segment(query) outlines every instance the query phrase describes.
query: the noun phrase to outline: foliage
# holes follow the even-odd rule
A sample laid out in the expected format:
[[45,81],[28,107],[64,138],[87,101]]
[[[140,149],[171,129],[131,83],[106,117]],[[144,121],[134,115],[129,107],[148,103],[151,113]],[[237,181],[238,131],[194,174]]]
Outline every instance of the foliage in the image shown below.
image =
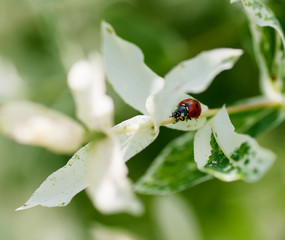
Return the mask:
[[[284,119],[285,41],[281,25],[271,10],[259,0],[238,0],[239,5],[247,17],[252,38],[252,47],[259,70],[260,96],[240,99],[229,107],[225,98],[222,108],[211,108],[202,103],[202,113],[199,118],[186,121],[177,121],[170,117],[178,102],[186,98],[194,98],[200,101],[200,93],[207,94],[215,78],[221,73],[234,67],[244,51],[236,48],[218,48],[203,51],[191,58],[181,61],[166,74],[158,74],[148,67],[142,51],[138,46],[120,37],[109,23],[101,21],[102,51],[91,52],[87,57],[72,62],[68,56],[81,51],[79,47],[64,39],[56,40],[59,49],[57,59],[66,75],[68,88],[72,96],[68,101],[74,101],[76,119],[68,114],[25,99],[26,89],[22,92],[23,84],[21,78],[12,65],[4,60],[0,61],[0,78],[9,79],[11,83],[0,97],[2,104],[0,110],[0,130],[3,135],[23,144],[43,147],[57,154],[73,154],[66,165],[51,174],[37,189],[26,203],[16,210],[24,210],[35,206],[58,207],[66,206],[76,194],[85,189],[94,207],[103,214],[111,214],[124,212],[134,215],[141,215],[144,211],[143,202],[137,194],[154,195],[165,195],[179,192],[214,178],[227,182],[238,180],[249,182],[258,182],[271,167],[276,157],[273,152],[260,146],[255,138],[282,123]],[[126,162],[137,155],[163,134],[162,128],[177,130],[185,132],[166,145],[154,159],[144,175],[133,184]],[[125,120],[116,124],[116,103],[107,90],[110,86],[123,101],[140,114],[126,115]],[[156,201],[171,207],[168,200],[183,206],[183,200],[161,196]],[[98,234],[110,234],[107,228],[98,226],[93,235],[98,239]],[[183,219],[182,209],[169,209]],[[165,230],[170,223],[159,218]],[[163,210],[156,204],[157,215],[162,215]],[[170,232],[164,236],[173,236],[180,234]],[[182,224],[183,232],[188,236],[186,227]],[[60,40],[67,42],[66,46],[61,45]],[[126,234],[118,230],[117,236]],[[131,240],[138,238],[130,235]],[[202,102],[210,104],[201,98]]]

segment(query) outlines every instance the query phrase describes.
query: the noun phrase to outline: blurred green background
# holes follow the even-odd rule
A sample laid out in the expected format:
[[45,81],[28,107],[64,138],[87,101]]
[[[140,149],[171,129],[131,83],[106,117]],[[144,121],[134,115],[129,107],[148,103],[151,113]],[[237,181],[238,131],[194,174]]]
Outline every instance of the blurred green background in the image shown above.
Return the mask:
[[[232,70],[221,73],[206,92],[197,96],[204,103],[211,107],[217,107],[259,94],[258,71],[254,58],[250,35],[246,18],[239,4],[230,4],[228,0],[82,0],[0,0],[0,56],[14,64],[25,83],[25,98],[48,106],[74,117],[74,103],[66,83],[67,70],[74,61],[95,51],[100,51],[100,23],[103,19],[112,24],[118,35],[138,45],[144,51],[146,64],[161,76],[165,75],[171,68],[181,61],[192,57],[201,51],[219,47],[243,48],[245,52]],[[140,196],[146,207],[146,214],[141,217],[133,217],[126,214],[102,215],[96,211],[84,191],[77,195],[66,208],[48,208],[38,207],[17,213],[13,210],[23,204],[48,175],[65,164],[71,156],[57,155],[40,148],[20,145],[11,140],[0,137],[0,240],[30,239],[55,240],[92,239],[91,230],[95,223],[123,229],[133,233],[142,239],[155,240],[164,240],[158,232],[152,196]],[[285,151],[284,147],[285,123],[257,138],[260,144],[273,150],[277,155],[277,160],[272,168],[258,183],[248,184],[240,181],[231,183],[226,183],[216,180],[209,181],[189,189],[180,194],[188,204],[196,219],[201,238],[207,240],[273,240],[285,240]],[[162,128],[158,139],[149,147],[128,162],[131,177],[134,182],[142,175],[155,157],[169,141],[182,133],[177,131]],[[115,101],[116,114],[114,122],[118,123],[139,113],[123,103],[109,85],[108,91]],[[285,2],[281,0],[266,1],[282,24],[285,28]]]

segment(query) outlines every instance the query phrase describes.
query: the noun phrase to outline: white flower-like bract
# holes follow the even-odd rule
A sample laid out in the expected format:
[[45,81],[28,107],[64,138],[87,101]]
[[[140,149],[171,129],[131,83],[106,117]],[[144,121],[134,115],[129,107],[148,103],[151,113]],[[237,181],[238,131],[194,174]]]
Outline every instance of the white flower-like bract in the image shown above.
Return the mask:
[[[80,60],[73,65],[69,73],[68,82],[75,100],[77,110],[76,115],[86,126],[91,131],[100,131],[101,133],[93,134],[94,139],[85,146],[78,150],[65,166],[52,174],[48,177],[25,204],[16,210],[21,210],[40,205],[49,207],[64,206],[70,202],[74,195],[86,188],[88,193],[96,208],[103,213],[113,213],[125,211],[134,214],[140,214],[143,208],[140,202],[136,197],[132,190],[132,185],[130,181],[127,177],[128,171],[124,161],[124,155],[119,140],[112,130],[113,114],[113,103],[110,97],[105,94],[104,71],[100,57],[98,55],[87,60]],[[47,110],[42,113],[47,115],[47,112],[52,110]],[[28,124],[24,120],[23,125]]]
[[[114,89],[126,103],[146,115],[150,115],[157,131],[161,121],[169,116],[179,101],[190,97],[185,93],[201,93],[208,87],[213,80],[215,76],[224,70],[230,69],[241,55],[243,50],[237,49],[216,49],[204,52],[193,58],[182,62],[172,69],[163,79],[149,69],[144,63],[144,58],[141,50],[135,45],[124,40],[117,36],[113,28],[108,24],[103,22],[102,26],[103,42],[103,56],[106,73],[108,80],[112,85]],[[194,130],[199,128],[205,124],[206,119],[202,118],[195,121],[191,121],[186,124],[172,124],[166,126],[182,130]],[[202,105],[202,111],[207,109],[207,106]]]
[[[137,214],[141,213],[143,208],[133,191],[131,182],[127,177],[128,171],[125,162],[142,150],[155,140],[159,133],[159,128],[164,119],[168,118],[179,101],[189,97],[188,93],[199,93],[205,90],[211,83],[217,74],[232,67],[243,52],[238,49],[217,49],[206,51],[191,59],[182,62],[175,67],[163,78],[157,75],[145,65],[142,52],[137,46],[118,37],[112,27],[103,21],[102,26],[103,44],[102,48],[103,65],[98,55],[92,57],[88,60],[81,60],[74,64],[68,75],[68,83],[76,103],[76,114],[78,118],[91,132],[93,137],[92,141],[77,151],[65,166],[50,175],[19,210],[27,209],[39,205],[50,207],[67,205],[76,194],[86,188],[89,195],[96,208],[103,213],[127,212]],[[113,103],[110,97],[106,95],[106,89],[104,79],[103,64],[108,80],[114,89],[125,102],[142,113],[113,127]],[[164,124],[165,126],[185,131],[196,130],[204,126],[207,118],[201,117],[197,121],[179,122],[175,124]],[[29,102],[33,114],[47,121],[52,117],[48,109],[34,110],[38,107]],[[43,146],[53,150],[60,151],[60,145],[55,141],[58,147],[54,149],[49,139],[42,142],[35,140],[27,143]],[[14,132],[19,132],[18,123],[15,119],[15,123],[11,121],[7,135],[19,141]],[[41,139],[48,139],[49,135],[57,134],[56,126],[53,130],[45,132]],[[30,118],[28,116],[21,118],[23,130],[29,123]],[[51,127],[65,118],[55,114]],[[79,140],[77,146],[83,143],[85,139],[81,135],[74,137]],[[8,119],[14,117],[14,114],[4,115],[5,122],[3,126],[7,123]],[[202,111],[207,110],[207,106],[202,104]],[[5,106],[1,109],[5,114]]]

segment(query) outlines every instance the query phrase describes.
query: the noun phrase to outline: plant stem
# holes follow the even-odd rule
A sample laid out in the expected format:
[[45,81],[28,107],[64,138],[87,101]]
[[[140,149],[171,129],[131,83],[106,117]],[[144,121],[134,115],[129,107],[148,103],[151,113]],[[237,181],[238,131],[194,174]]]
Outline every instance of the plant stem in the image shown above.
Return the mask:
[[[277,107],[282,105],[282,103],[280,102],[269,100],[268,101],[258,102],[246,104],[244,104],[228,107],[226,109],[229,115],[232,114],[242,112],[246,112],[252,110],[269,107]],[[221,108],[216,108],[214,109],[209,109],[201,113],[200,117],[198,118],[211,117],[215,115],[219,112]],[[162,121],[160,125],[161,126],[175,122],[173,118],[167,118]]]
[[[276,101],[268,100],[266,101],[261,101],[253,103],[244,104],[228,107],[226,109],[228,113],[228,114],[232,114],[239,113],[262,108],[275,107],[281,107],[283,103]],[[144,124],[134,127],[132,126],[121,129],[119,129],[113,128],[117,134],[120,134],[128,132],[136,131],[140,129],[153,127],[153,123],[151,122],[147,122],[149,123]],[[216,108],[214,109],[209,109],[203,112],[202,113],[199,117],[200,118],[204,118],[211,117],[215,115],[219,112],[221,108]],[[175,119],[171,117],[165,119],[161,122],[160,126],[163,126],[168,124],[175,123]]]
[[[229,115],[232,114],[243,112],[246,112],[252,110],[269,107],[277,107],[282,105],[282,103],[280,102],[269,100],[268,101],[258,102],[254,103],[244,104],[228,107],[226,109]],[[210,117],[215,115],[220,109],[221,108],[217,108],[215,109],[210,109],[206,111],[201,114],[201,117]]]

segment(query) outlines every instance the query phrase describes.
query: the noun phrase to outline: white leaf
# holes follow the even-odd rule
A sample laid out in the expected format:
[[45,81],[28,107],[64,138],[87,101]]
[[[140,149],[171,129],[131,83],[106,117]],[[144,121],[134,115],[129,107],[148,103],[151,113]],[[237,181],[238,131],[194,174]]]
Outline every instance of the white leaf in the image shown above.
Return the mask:
[[143,115],[139,115],[125,121],[113,127],[113,131],[114,130],[120,142],[121,146],[121,150],[123,154],[124,161],[128,161],[132,157],[141,151],[154,141],[158,135],[159,132],[154,130],[152,120],[150,116]]
[[219,73],[232,67],[242,53],[242,50],[236,49],[213,49],[215,50],[206,51],[189,60],[184,61],[179,64],[166,75],[164,87],[157,94],[150,96],[147,102],[147,108],[154,120],[156,128],[160,124],[161,120],[168,117],[172,110],[185,95],[187,93],[199,93],[207,89],[207,88],[213,80]]
[[25,88],[23,80],[20,78],[17,71],[13,65],[7,62],[0,58],[0,87],[1,85],[0,92],[0,102],[2,102],[20,97],[22,97],[25,93]]
[[[269,150],[259,146],[255,139],[247,135],[242,134],[238,134],[234,132],[234,127],[231,123],[225,107],[223,107],[221,111],[213,118],[213,128],[214,134],[219,145],[225,154],[230,160],[234,166],[242,169],[242,174],[246,176],[244,176],[245,180],[250,182],[258,180],[269,168],[272,164],[276,156]],[[233,155],[238,147],[247,142],[249,148],[248,152],[245,156],[235,159]]]
[[212,131],[211,126],[210,124],[206,124],[205,126],[197,131],[195,135],[194,142],[194,158],[197,165],[198,169],[202,170],[204,166],[208,163],[209,157],[211,156],[211,152],[212,148],[210,144],[210,142]]
[[[245,11],[250,21],[250,27],[253,39],[253,45],[255,52],[256,57],[259,67],[260,71],[260,75],[261,91],[269,98],[273,100],[279,101],[283,101],[283,97],[280,93],[283,88],[283,82],[285,71],[284,69],[285,65],[285,39],[283,31],[281,26],[279,22],[272,11],[262,2],[257,0],[248,1],[247,0],[240,0],[242,3]],[[273,28],[276,32],[275,40],[274,43],[270,42],[267,35],[267,27]],[[272,59],[267,56],[272,55]]]
[[80,147],[84,139],[85,132],[83,127],[78,123],[72,119],[56,111],[49,109],[42,105],[26,101],[15,101],[4,104],[0,109],[0,131],[4,134],[20,143],[44,147],[52,151],[62,153],[73,153]]
[[243,179],[248,182],[253,182],[259,180],[272,164],[276,156],[270,151],[259,146],[255,139],[247,135],[235,133],[233,125],[231,123],[225,108],[223,107],[204,127],[197,132],[194,143],[194,154],[195,160],[199,169],[225,181],[231,181],[241,179]]
[[[204,117],[200,117],[193,119],[184,121],[180,121],[176,123],[173,123],[165,125],[164,126],[169,128],[184,131],[193,131],[199,129],[203,126],[205,125],[207,119]],[[201,113],[209,109],[208,108],[206,105],[205,105],[201,103],[200,102],[202,110]],[[179,102],[184,99],[181,99],[177,102]],[[185,98],[189,98],[189,95],[188,97]],[[191,96],[190,98],[192,98]]]
[[198,240],[202,239],[200,234],[200,230],[196,218],[188,202],[185,202],[182,198],[177,195],[172,195],[170,196],[156,197],[154,203],[153,210],[156,223],[160,236],[158,239],[169,240]]
[[85,123],[88,128],[92,130],[97,129],[109,129],[113,124],[113,103],[111,98],[105,94],[106,90],[103,65],[101,58],[99,54],[91,56],[89,60],[81,60],[75,63],[70,70],[68,76],[68,84],[72,91],[73,96],[75,100],[76,106],[76,112],[78,119]]
[[240,56],[242,55],[243,51],[239,49],[221,48],[202,52],[192,59],[186,60],[180,63],[176,66],[165,76],[166,82],[164,87],[163,92],[167,92],[171,93],[174,91],[185,93],[185,92],[196,93],[200,93],[206,90],[213,80],[216,75],[225,70],[231,69]]
[[204,127],[198,130],[195,136],[194,141],[194,158],[198,168],[200,171],[205,172],[215,177],[224,181],[233,181],[241,179],[242,175],[238,173],[237,169],[236,169],[222,151],[219,145],[214,143],[217,141],[213,135],[212,125],[210,121]]
[[162,88],[164,80],[147,67],[144,62],[144,57],[142,51],[137,46],[118,37],[112,27],[109,24],[102,22],[103,48],[103,56],[106,74],[109,81],[112,85],[114,89],[126,103],[144,114],[148,114],[145,105],[147,97],[151,94],[154,94]]
[[33,194],[29,200],[21,207],[16,210],[22,210],[34,207],[39,205],[47,207],[55,207],[66,206],[76,194],[86,188],[87,184],[85,176],[86,162],[86,157],[88,153],[89,145],[86,145],[76,152],[66,165],[50,175],[40,186]]
[[123,156],[121,151],[119,142],[113,137],[107,137],[102,140],[92,143],[91,155],[88,159],[87,174],[87,178],[89,185],[87,191],[95,207],[104,214],[108,214],[122,212],[126,212],[137,215],[137,214],[141,214],[143,209],[140,201],[136,197],[133,191],[131,181],[127,178],[128,170],[123,160]]
[[274,14],[262,1],[254,0],[250,1],[246,0],[241,0],[242,3],[251,21],[258,25],[262,27],[271,27],[275,29],[278,33],[282,41],[285,48],[285,43],[284,34],[281,26]]

